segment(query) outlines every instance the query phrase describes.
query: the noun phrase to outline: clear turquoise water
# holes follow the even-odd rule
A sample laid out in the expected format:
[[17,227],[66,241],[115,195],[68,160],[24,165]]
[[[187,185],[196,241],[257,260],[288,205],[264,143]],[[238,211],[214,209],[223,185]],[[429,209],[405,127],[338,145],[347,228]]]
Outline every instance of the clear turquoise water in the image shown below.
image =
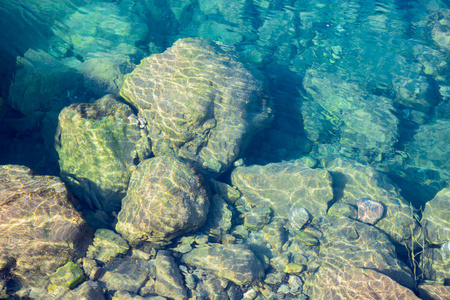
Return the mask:
[[[111,84],[110,77],[104,82],[97,78],[83,81],[91,73],[82,67],[86,61],[104,57],[118,59],[115,70],[125,75],[143,58],[164,51],[181,37],[201,37],[227,45],[238,53],[240,60],[253,65],[267,76],[275,107],[274,123],[255,137],[244,156],[248,164],[262,164],[300,158],[311,159],[318,168],[323,167],[323,161],[335,157],[344,157],[369,165],[386,174],[402,188],[403,196],[419,208],[449,183],[450,175],[450,84],[449,78],[450,24],[450,5],[448,1],[432,0],[401,1],[389,0],[378,1],[262,0],[210,1],[206,0],[76,1],[0,0],[0,67],[1,81],[0,164],[16,164],[27,165],[42,174],[58,175],[57,156],[52,146],[57,114],[63,107],[76,102],[91,102],[107,92],[118,93],[118,87]],[[18,79],[17,75],[29,65],[34,67],[38,76]],[[46,79],[36,85],[37,77]]]

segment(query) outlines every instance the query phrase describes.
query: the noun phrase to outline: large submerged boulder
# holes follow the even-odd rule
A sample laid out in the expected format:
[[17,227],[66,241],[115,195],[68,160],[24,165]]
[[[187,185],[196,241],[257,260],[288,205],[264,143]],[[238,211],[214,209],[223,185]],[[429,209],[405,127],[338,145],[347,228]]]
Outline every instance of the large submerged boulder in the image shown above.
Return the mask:
[[62,180],[69,186],[76,196],[87,203],[91,209],[97,209],[108,212],[119,210],[122,199],[125,195],[132,171],[136,168],[136,163],[145,159],[150,155],[150,143],[143,128],[129,106],[119,102],[111,95],[107,95],[92,104],[80,103],[74,104],[62,110],[59,116],[59,125],[56,139],[56,148],[59,155],[59,162]]
[[136,107],[149,124],[149,135],[154,146],[153,151],[156,156],[172,154],[173,153],[198,163],[213,174],[221,173],[229,167],[243,151],[257,130],[267,125],[271,119],[271,102],[265,92],[266,86],[257,70],[241,63],[224,47],[202,39],[187,38],[179,40],[162,54],[155,54],[143,60],[132,73],[127,76],[120,92],[122,96]]
[[[371,94],[366,91],[358,84],[343,80],[329,71],[318,68],[310,68],[306,73],[303,82],[305,89],[311,96],[315,103],[320,105],[323,109],[327,119],[337,128],[336,134],[340,139],[340,143],[349,150],[358,149],[366,153],[392,153],[394,144],[397,142],[397,129],[398,121],[392,112],[393,108],[392,100],[387,98]],[[314,136],[317,134],[313,131],[310,135]]]
[[92,232],[80,213],[73,208],[70,195],[64,184],[59,178],[51,176],[34,176],[32,171],[26,167],[14,165],[0,166],[0,269],[9,269],[10,273],[18,278],[26,285],[41,287],[48,283],[49,277],[56,269],[69,261],[74,260],[84,255],[88,245],[91,241]]
[[123,199],[122,208],[118,215],[118,222],[115,229],[124,236],[133,246],[145,241],[151,241],[156,243],[165,244],[174,238],[187,232],[194,231],[204,224],[207,216],[210,202],[207,193],[202,185],[199,176],[186,164],[178,158],[167,156],[161,156],[146,160],[139,164],[137,170],[133,172],[126,197]]
[[312,169],[304,165],[300,160],[269,164],[264,166],[256,165],[245,167],[238,167],[232,173],[232,182],[242,193],[247,203],[254,206],[265,206],[269,207],[278,215],[287,219],[291,211],[295,207],[302,207],[315,217],[320,217],[326,214],[328,204],[333,198],[332,183],[332,179],[330,175],[326,170],[320,169]]

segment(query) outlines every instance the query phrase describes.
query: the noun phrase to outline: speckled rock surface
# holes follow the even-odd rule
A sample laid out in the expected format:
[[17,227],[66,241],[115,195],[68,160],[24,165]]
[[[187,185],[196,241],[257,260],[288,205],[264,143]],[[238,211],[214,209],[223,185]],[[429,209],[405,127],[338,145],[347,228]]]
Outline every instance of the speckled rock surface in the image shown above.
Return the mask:
[[70,260],[83,256],[92,237],[92,232],[80,214],[73,208],[70,197],[65,186],[58,178],[50,176],[34,176],[32,171],[26,167],[13,165],[0,166],[0,247],[2,256],[14,266],[10,272],[23,281],[24,285],[43,287],[48,280],[48,276],[61,266]]
[[333,194],[331,186],[331,177],[329,173],[322,169],[312,169],[305,166],[299,161],[285,161],[287,162],[274,163],[263,166],[257,165],[246,167],[238,167],[232,173],[232,184],[238,188],[243,194],[243,196],[248,204],[253,205],[270,207],[277,215],[287,218],[293,206],[300,206],[305,208],[311,214],[315,217],[326,215],[327,205],[333,198]]
[[154,145],[153,151],[157,156],[174,152],[180,156],[194,160],[213,173],[220,173],[227,169],[242,152],[255,132],[269,123],[271,112],[271,104],[265,92],[265,85],[257,71],[237,61],[235,57],[223,47],[205,40],[188,38],[179,40],[162,54],[155,54],[143,60],[132,73],[127,76],[120,92],[124,98],[138,108],[140,112],[149,122],[151,139]]
[[450,240],[450,188],[445,188],[440,191],[432,200],[427,202],[424,210],[422,216],[421,224],[425,227],[426,233],[426,238],[430,243],[440,245]]
[[118,102],[113,96],[108,95],[91,104],[74,104],[62,110],[59,116],[59,126],[57,135],[56,146],[59,156],[59,163],[61,171],[61,177],[76,195],[80,199],[84,201],[93,209],[97,209],[109,212],[120,209],[121,200],[125,195],[131,173],[136,167],[134,162],[142,160],[150,155],[150,143],[139,123],[137,118],[128,105]]
[[397,257],[395,247],[385,233],[374,227],[360,222],[345,218],[337,218],[327,217],[320,228],[324,235],[320,240],[320,247],[319,254],[322,266],[339,269],[346,267],[357,268],[365,268],[372,269],[389,277],[402,285],[410,288],[414,288],[414,282],[411,270],[402,262]]
[[98,229],[95,233],[93,244],[89,246],[88,251],[85,256],[88,258],[95,259],[104,263],[107,263],[115,258],[120,254],[124,254],[128,252],[129,246],[126,240],[119,235],[112,231],[107,229]]
[[228,244],[224,245],[218,244],[211,244],[207,246],[193,249],[192,251],[182,256],[182,262],[202,269],[211,270],[216,276],[225,278],[239,285],[241,285],[249,283],[256,279],[260,279],[264,274],[263,266],[259,260],[251,250],[245,244]]
[[123,199],[122,208],[118,215],[118,222],[115,229],[124,236],[132,245],[136,245],[143,241],[151,241],[157,243],[165,244],[175,237],[195,230],[202,226],[206,219],[209,207],[209,197],[201,184],[199,176],[195,174],[193,170],[180,160],[169,156],[164,156],[148,159],[139,164],[137,169],[132,175],[126,197]]
[[330,299],[337,300],[357,299],[364,300],[381,299],[404,300],[420,300],[413,291],[397,283],[387,276],[377,272],[376,270],[346,267],[341,269],[323,268],[316,274],[316,279],[312,285],[313,299],[318,300],[326,300]]
[[388,234],[391,238],[400,243],[406,243],[410,241],[411,235],[411,226],[414,232],[418,227],[409,206],[400,194],[399,188],[394,185],[388,177],[383,174],[378,172],[371,167],[360,164],[352,161],[340,159],[336,159],[326,163],[326,169],[332,174],[334,190],[337,198],[337,203],[342,203],[356,206],[359,199],[368,198],[382,203],[385,211],[382,218],[374,225]]

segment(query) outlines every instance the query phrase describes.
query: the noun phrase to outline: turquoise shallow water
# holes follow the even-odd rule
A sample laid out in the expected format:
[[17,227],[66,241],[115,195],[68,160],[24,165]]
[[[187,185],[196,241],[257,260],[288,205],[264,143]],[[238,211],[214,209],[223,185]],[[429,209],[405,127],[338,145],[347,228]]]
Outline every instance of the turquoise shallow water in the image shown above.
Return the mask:
[[[125,76],[134,70],[141,60],[154,54],[163,53],[181,38],[200,38],[217,43],[222,50],[232,52],[236,60],[258,70],[264,78],[264,86],[271,103],[272,122],[241,143],[249,146],[236,157],[239,164],[264,166],[273,163],[288,173],[299,165],[287,167],[282,163],[293,160],[314,170],[326,170],[331,174],[333,191],[324,211],[339,201],[357,208],[359,185],[376,186],[389,192],[374,192],[371,196],[399,201],[398,207],[411,204],[411,215],[420,221],[426,203],[443,194],[450,180],[450,8],[448,1],[432,0],[334,1],[198,0],[36,1],[0,1],[0,165],[15,164],[27,166],[41,175],[61,176],[55,144],[59,114],[62,109],[76,103],[91,103],[107,94],[119,95]],[[270,166],[256,172],[270,175],[267,185],[257,176],[248,182],[231,168],[215,176],[217,180],[238,187],[245,195],[246,186],[271,186],[281,194],[285,192],[281,186],[290,179],[280,179]],[[405,230],[393,229],[388,225],[379,225],[398,246],[397,255],[406,262]],[[439,278],[448,283],[448,259],[444,259],[442,270],[419,273],[431,281]],[[236,204],[236,211],[249,215],[249,210],[241,207],[263,205],[258,201],[249,200],[253,191],[247,191],[247,203]],[[443,197],[432,211],[450,211],[450,204]],[[433,248],[446,249],[448,241],[437,238],[431,242]],[[315,182],[304,190],[299,189],[296,195],[302,195],[322,184]],[[96,207],[95,203],[81,199],[83,209]],[[141,107],[132,107],[135,113],[140,112],[136,122],[143,122]],[[448,225],[447,213],[438,222]],[[354,179],[354,190],[350,179],[343,180],[344,173]],[[80,192],[68,183],[79,198]],[[429,263],[429,257],[416,262]],[[410,226],[395,220],[395,225]],[[123,199],[124,192],[113,196]],[[413,269],[415,264],[410,261],[408,267]],[[263,198],[271,193],[260,192]],[[425,247],[417,241],[417,248]],[[339,160],[350,162],[351,167]]]

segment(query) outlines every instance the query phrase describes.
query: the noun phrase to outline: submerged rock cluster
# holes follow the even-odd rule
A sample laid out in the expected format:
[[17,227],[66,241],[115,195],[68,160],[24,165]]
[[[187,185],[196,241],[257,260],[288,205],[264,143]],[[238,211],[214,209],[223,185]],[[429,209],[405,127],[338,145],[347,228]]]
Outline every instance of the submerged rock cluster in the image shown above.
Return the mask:
[[[0,147],[13,162],[23,145],[19,136],[33,133],[36,144],[31,149],[38,170],[58,170],[60,177],[35,175],[28,167],[10,164],[0,166],[0,298],[73,299],[372,299],[440,299],[450,296],[450,227],[449,152],[450,88],[448,60],[450,12],[440,0],[417,1],[400,10],[398,1],[367,3],[336,1],[227,1],[185,0],[161,1],[99,1],[73,0],[73,7],[51,6],[45,15],[55,21],[46,50],[29,49],[15,60],[16,70],[9,83],[8,96],[0,98],[0,133],[12,131],[16,136]],[[36,17],[34,0],[17,8],[23,16]],[[5,5],[6,12],[11,13],[15,6]]]

